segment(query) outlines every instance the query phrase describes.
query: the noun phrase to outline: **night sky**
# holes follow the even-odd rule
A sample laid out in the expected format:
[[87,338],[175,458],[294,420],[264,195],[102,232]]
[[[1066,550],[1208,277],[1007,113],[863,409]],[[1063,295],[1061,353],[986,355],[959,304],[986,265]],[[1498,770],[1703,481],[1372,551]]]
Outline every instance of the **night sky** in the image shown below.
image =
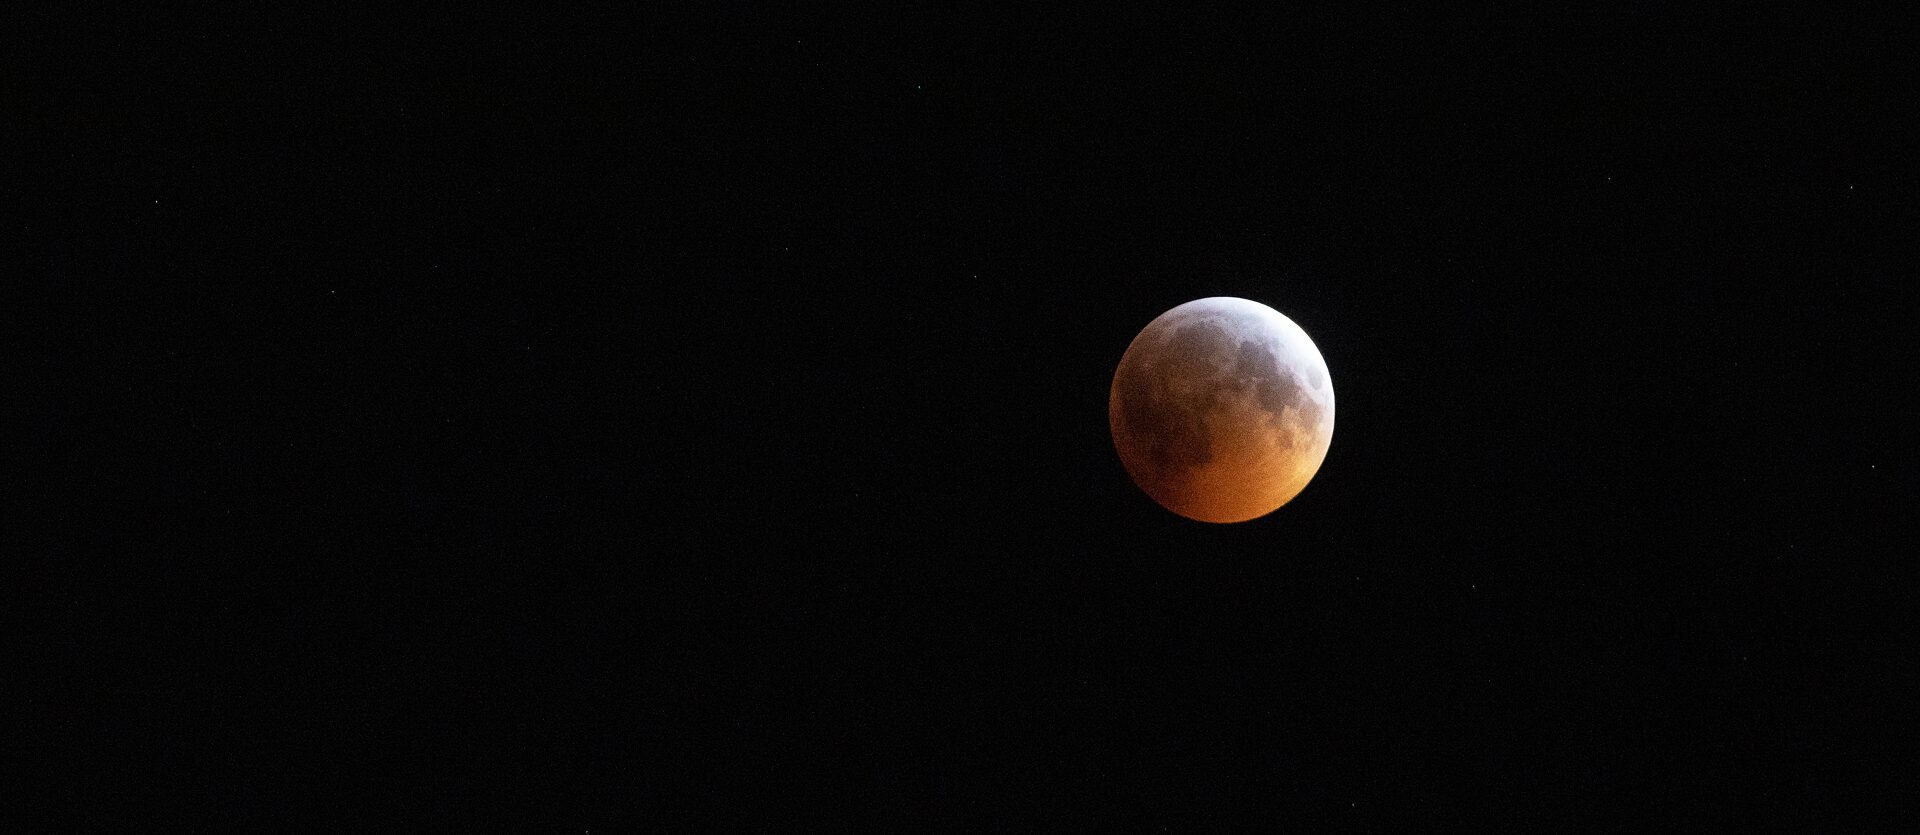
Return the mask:
[[[7,80],[18,273],[9,412],[27,424],[7,501],[4,686],[31,780],[10,789],[60,828],[462,820],[580,829],[1209,830],[1235,823],[1372,828],[1506,820],[1549,829],[1920,819],[1915,545],[1916,471],[1914,229],[1906,35],[1874,14],[1770,11],[1700,18],[1657,4],[1596,15],[1572,11],[1043,11],[923,2],[808,12],[787,4],[664,4],[630,12],[383,18],[273,9],[218,18],[28,19],[7,36],[26,68]],[[1114,366],[1139,328],[1175,304],[1217,294],[1262,301],[1302,325],[1327,359],[1340,405],[1330,455],[1305,493],[1267,518],[1221,527],[1175,517],[1133,486],[1112,448],[1105,409]]]

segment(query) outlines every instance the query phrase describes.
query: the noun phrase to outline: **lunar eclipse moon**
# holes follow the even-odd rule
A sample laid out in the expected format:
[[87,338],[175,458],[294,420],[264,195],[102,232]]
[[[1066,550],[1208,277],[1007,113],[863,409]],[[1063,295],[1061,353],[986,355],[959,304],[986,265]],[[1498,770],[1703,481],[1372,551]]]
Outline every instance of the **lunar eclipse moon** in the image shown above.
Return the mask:
[[1305,331],[1274,308],[1238,297],[1211,297],[1184,303],[1156,317],[1132,341],[1117,367],[1110,390],[1109,419],[1115,445],[1125,469],[1140,488],[1166,509],[1190,519],[1215,523],[1241,522],[1265,516],[1297,496],[1317,472],[1329,449],[1334,422],[1334,391],[1325,361]]

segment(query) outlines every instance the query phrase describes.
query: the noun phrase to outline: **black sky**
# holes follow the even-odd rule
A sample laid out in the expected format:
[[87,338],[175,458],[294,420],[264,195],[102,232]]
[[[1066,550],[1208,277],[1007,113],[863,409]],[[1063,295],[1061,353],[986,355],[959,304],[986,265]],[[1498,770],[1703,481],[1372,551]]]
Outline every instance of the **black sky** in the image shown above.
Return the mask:
[[[1777,10],[1707,18],[1666,8],[1528,11],[1042,11],[928,4],[822,11],[741,2],[607,14],[466,12],[401,20],[275,9],[206,21],[25,19],[13,31],[18,240],[24,484],[9,495],[7,676],[50,823],[376,824],[415,815],[614,829],[696,820],[710,827],[1213,828],[1233,820],[1385,828],[1400,819],[1576,824],[1810,822],[1920,815],[1914,736],[1914,511],[1912,209],[1902,69],[1910,35],[1877,15]],[[1194,524],[1159,509],[1126,479],[1106,430],[1109,375],[1137,329],[1172,305],[1213,294],[1258,299],[1302,324],[1328,359],[1340,404],[1332,452],[1304,495],[1269,517],[1236,527]]]

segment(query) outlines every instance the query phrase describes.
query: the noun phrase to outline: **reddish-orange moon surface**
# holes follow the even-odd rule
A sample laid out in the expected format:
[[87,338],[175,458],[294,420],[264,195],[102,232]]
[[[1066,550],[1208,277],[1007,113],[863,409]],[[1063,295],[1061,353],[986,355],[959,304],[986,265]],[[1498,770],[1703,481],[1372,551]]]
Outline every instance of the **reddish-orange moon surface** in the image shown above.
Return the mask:
[[1110,428],[1122,463],[1138,486],[1166,509],[1195,520],[1218,523],[1242,522],[1266,515],[1296,497],[1318,471],[1329,449],[1334,423],[1334,390],[1325,361],[1308,335],[1290,319],[1264,304],[1233,297],[1212,297],[1181,304],[1154,319],[1133,339],[1114,374],[1109,401]]

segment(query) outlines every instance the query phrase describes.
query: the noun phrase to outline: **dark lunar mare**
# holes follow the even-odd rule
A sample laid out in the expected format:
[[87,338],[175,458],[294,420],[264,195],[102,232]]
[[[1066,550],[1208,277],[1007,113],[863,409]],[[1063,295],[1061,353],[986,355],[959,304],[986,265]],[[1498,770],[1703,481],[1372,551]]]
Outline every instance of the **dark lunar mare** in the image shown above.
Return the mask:
[[[1274,428],[1286,430],[1277,437],[1280,443],[1289,448],[1293,447],[1295,432],[1311,432],[1318,424],[1321,408],[1299,385],[1290,370],[1281,367],[1275,354],[1263,341],[1246,339],[1240,343],[1233,371],[1234,379],[1239,385],[1252,388],[1256,402],[1269,416],[1269,422]],[[1296,409],[1295,427],[1286,426],[1285,409],[1289,407]]]
[[[1247,345],[1252,345],[1255,353],[1265,353],[1256,343],[1237,343],[1232,334],[1218,323],[1203,321],[1182,325],[1159,337],[1162,347],[1152,354],[1159,362],[1137,359],[1122,370],[1116,383],[1127,431],[1144,448],[1153,468],[1152,478],[1161,479],[1202,466],[1211,461],[1212,420],[1218,403],[1244,387],[1257,384],[1257,365],[1246,364]],[[1204,384],[1209,390],[1200,396],[1177,390],[1181,383]],[[1275,367],[1269,354],[1265,368]],[[1232,373],[1221,373],[1232,362]]]

